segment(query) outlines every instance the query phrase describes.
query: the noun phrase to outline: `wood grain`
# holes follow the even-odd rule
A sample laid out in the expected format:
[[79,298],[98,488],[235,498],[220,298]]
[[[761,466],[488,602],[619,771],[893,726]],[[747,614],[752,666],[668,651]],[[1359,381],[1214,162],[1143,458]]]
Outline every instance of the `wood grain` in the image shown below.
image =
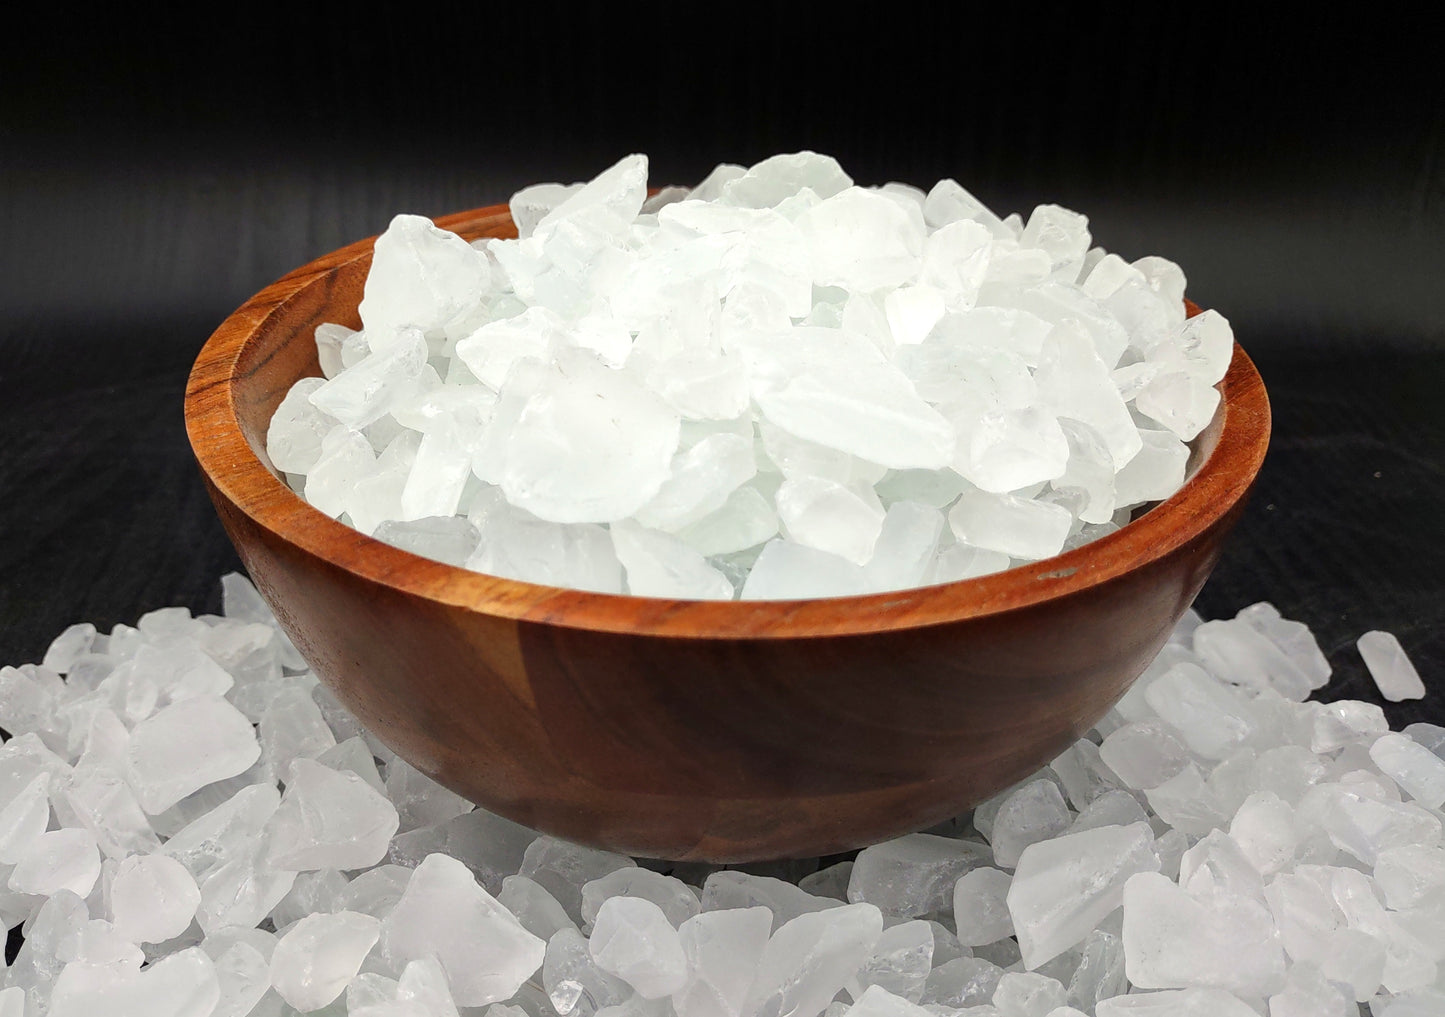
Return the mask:
[[[417,557],[365,536],[311,508],[273,475],[263,449],[268,418],[296,378],[319,373],[311,330],[323,320],[355,325],[372,243],[367,239],[303,266],[256,295],[217,329],[196,360],[187,391],[186,420],[192,447],[221,519],[253,579],[320,678],[390,747],[433,777],[493,811],[551,833],[637,855],[725,862],[831,853],[918,829],[958,813],[1038,768],[1092,726],[1146,666],[1213,568],[1263,461],[1271,427],[1268,400],[1253,364],[1237,345],[1215,419],[1194,443],[1190,478],[1180,491],[1116,534],[1048,561],[965,582],[871,596],[787,602],[699,602],[589,594],[485,576]],[[504,205],[438,219],[467,238],[515,235]]]

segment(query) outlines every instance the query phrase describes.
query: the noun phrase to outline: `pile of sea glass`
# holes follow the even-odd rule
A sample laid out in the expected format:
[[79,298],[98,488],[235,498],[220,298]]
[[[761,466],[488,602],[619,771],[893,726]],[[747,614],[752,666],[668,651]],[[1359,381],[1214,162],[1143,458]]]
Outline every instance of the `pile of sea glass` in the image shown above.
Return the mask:
[[485,573],[568,588],[683,599],[783,599],[877,592],[948,582],[1050,557],[1117,530],[1137,507],[1169,497],[1183,483],[1190,442],[1213,417],[1234,344],[1228,321],[1211,310],[1185,321],[1183,271],[1163,257],[1127,261],[1092,245],[1086,217],[1052,204],[1000,219],[951,178],[925,192],[903,184],[857,187],[831,157],[805,152],[771,157],[750,168],[723,164],[698,186],[647,195],[647,158],[630,155],[584,185],[536,184],[511,199],[520,238],[467,242],[418,216],[398,215],[378,240],[360,308],[361,332],[326,323],[315,330],[322,376],[299,380],[277,409],[268,434],[268,457],[313,506],[391,544]]
[[[1093,732],[1034,775],[951,824],[863,849],[853,860],[797,861],[738,869],[639,860],[567,843],[473,807],[385,749],[310,675],[250,584],[234,574],[224,579],[225,618],[165,608],[103,634],[82,623],[60,634],[41,663],[0,669],[0,724],[11,736],[0,750],[0,918],[25,938],[0,982],[0,1017],[280,1017],[300,1012],[369,1017],[1259,1017],[1356,1017],[1360,1001],[1374,1017],[1436,1017],[1445,1012],[1445,728],[1420,723],[1394,734],[1377,705],[1305,701],[1331,672],[1309,629],[1260,603],[1223,622],[1186,616],[1156,661]],[[1425,688],[1393,635],[1368,633],[1359,648],[1387,699],[1419,698]]]

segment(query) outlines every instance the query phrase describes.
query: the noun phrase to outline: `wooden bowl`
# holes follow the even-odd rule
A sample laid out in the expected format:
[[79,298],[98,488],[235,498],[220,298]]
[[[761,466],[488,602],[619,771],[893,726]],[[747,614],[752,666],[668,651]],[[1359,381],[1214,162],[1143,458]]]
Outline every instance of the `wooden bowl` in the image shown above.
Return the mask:
[[[264,289],[221,324],[200,353],[189,379],[185,409],[189,439],[220,517],[256,585],[320,679],[384,742],[419,769],[484,807],[550,834],[639,856],[729,862],[834,853],[916,830],[954,816],[1040,767],[1092,727],[1152,659],[1213,568],[1263,461],[1271,422],[1266,394],[1251,360],[1236,346],[1215,421],[1196,439],[1189,481],[1172,497],[1113,535],[1049,560],[982,578],[886,594],[784,602],[695,602],[594,594],[490,577],[418,557],[373,539],[313,509],[279,480],[264,452],[268,419],[294,380],[319,373],[312,328],[325,320],[359,327],[357,309],[373,246],[367,239],[318,259]],[[516,235],[505,205],[438,219],[466,238]]]

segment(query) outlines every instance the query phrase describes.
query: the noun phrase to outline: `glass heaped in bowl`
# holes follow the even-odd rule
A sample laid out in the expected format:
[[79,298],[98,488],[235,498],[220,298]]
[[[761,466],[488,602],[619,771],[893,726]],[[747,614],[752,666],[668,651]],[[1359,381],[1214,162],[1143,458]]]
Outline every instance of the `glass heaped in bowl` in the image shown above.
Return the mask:
[[[1207,578],[1258,474],[1268,442],[1271,415],[1261,378],[1237,345],[1214,420],[1193,442],[1186,481],[1179,491],[1117,532],[1054,558],[975,579],[883,594],[797,601],[680,601],[580,592],[489,576],[419,557],[370,537],[312,508],[277,476],[264,451],[271,414],[297,378],[320,374],[312,330],[326,320],[359,327],[358,309],[373,244],[367,239],[310,262],[260,292],[226,320],[201,350],[189,380],[185,410],[189,439],[222,522],[256,585],[318,677],[383,741],[417,768],[488,809],[548,833],[638,856],[727,862],[833,853],[924,828],[961,812],[1034,771],[1090,729],[1145,668]],[[505,205],[438,218],[437,222],[467,238],[516,235]]]

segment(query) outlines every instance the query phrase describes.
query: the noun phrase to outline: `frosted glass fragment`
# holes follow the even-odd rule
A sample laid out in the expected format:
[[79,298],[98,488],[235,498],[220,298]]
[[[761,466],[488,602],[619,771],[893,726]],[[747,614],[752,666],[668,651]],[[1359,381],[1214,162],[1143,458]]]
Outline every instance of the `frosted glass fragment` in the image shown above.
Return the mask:
[[313,913],[331,913],[343,909],[342,898],[347,896],[348,882],[345,876],[337,869],[324,869],[319,871],[299,874],[287,893],[271,912],[270,917],[273,926],[281,930]]
[[1182,485],[1189,453],[1188,446],[1171,433],[1163,431],[1138,430],[1140,446],[1134,455],[1120,469],[1115,478],[1116,505],[1127,507],[1167,498]]
[[1373,875],[1389,907],[1397,911],[1429,901],[1434,902],[1445,901],[1445,850],[1437,846],[1415,845],[1402,845],[1381,850],[1377,855]]
[[788,540],[774,539],[765,544],[739,594],[741,600],[782,600],[855,595],[871,591],[866,572],[859,566],[845,558]]
[[1007,905],[1026,967],[1037,967],[1078,943],[1122,902],[1125,882],[1137,873],[1157,871],[1160,863],[1154,848],[1154,837],[1146,823],[1126,826],[1111,826],[1067,835],[1028,846],[1020,858],[1007,894]]
[[820,869],[801,878],[797,884],[799,888],[812,895],[832,898],[842,901],[847,900],[847,887],[853,866],[852,860],[848,860]]
[[102,1013],[116,1017],[210,1017],[220,998],[220,986],[213,962],[199,947],[193,947],[168,956],[143,971],[117,965],[68,964],[55,981],[48,1011],[51,1017],[90,1017]]
[[374,865],[385,857],[388,843],[399,827],[399,819],[395,806],[354,773],[334,770],[310,759],[300,758],[293,761],[287,775],[286,790],[270,824],[268,862],[281,870],[302,871],[326,868],[357,869]]
[[[1145,282],[1143,273],[1116,254],[1108,253],[1103,255],[1090,266],[1086,266],[1082,272],[1080,286],[1084,293],[1096,300],[1106,300],[1127,283],[1135,281]],[[1084,260],[1088,261],[1087,255]]]
[[1226,681],[1259,689],[1271,689],[1290,701],[1303,701],[1315,685],[1315,680],[1303,662],[1286,654],[1279,646],[1253,625],[1223,620],[1202,623],[1194,632],[1193,648],[1207,668]]
[[986,866],[977,868],[963,874],[955,885],[953,911],[959,942],[967,946],[986,945],[1013,934],[1013,926],[1006,899],[1012,879],[1011,875],[998,869]]
[[193,792],[213,782],[237,776],[258,760],[261,750],[250,722],[233,706],[220,696],[200,696],[173,703],[134,726],[126,749],[127,777],[141,805],[149,815],[160,813]]
[[904,287],[890,292],[884,300],[884,308],[892,339],[895,343],[909,345],[920,343],[925,339],[946,311],[945,298],[942,290],[933,285],[920,285]]
[[693,188],[690,195],[693,199],[703,201],[714,201],[720,197],[726,184],[742,176],[747,172],[747,168],[736,164],[720,163],[700,182]]
[[96,627],[89,623],[78,623],[69,626],[50,643],[41,662],[41,667],[58,674],[66,674],[80,657],[88,653],[95,644],[97,633]]
[[934,930],[928,921],[912,920],[885,928],[874,947],[873,952],[850,982],[847,991],[855,1000],[874,987],[881,988],[894,996],[916,1003],[921,998],[934,957],[935,939]]
[[756,875],[735,870],[723,870],[708,876],[703,886],[701,905],[704,913],[761,906],[769,909],[773,930],[797,916],[839,906],[839,902],[833,898],[814,895],[789,882],[773,877]]
[[[1056,278],[1036,281],[1022,277],[1013,281],[1010,289],[990,294],[987,285],[984,292],[992,300],[1004,300],[1008,306],[1022,310],[1053,325],[1054,341],[1045,340],[1039,364],[1051,363],[1056,367],[1070,362],[1088,375],[1087,386],[1094,387],[1117,366],[1130,340],[1129,331],[1110,310],[1066,282]],[[1068,333],[1086,340],[1087,346],[1066,343],[1062,346],[1054,344],[1065,337],[1060,333]],[[1053,271],[1053,259],[1045,254],[1040,267],[1043,275]],[[1026,248],[1017,251],[1015,257],[1022,259],[1037,252]],[[1091,350],[1094,355],[1092,359],[1083,354]],[[1063,360],[1054,359],[1062,354]]]
[[360,874],[350,880],[334,901],[339,907],[382,918],[389,913],[403,894],[411,874],[409,870],[396,865],[384,864]]
[[[1045,340],[1036,377],[1041,399],[1056,416],[1078,420],[1092,427],[1100,434],[1116,467],[1122,471],[1141,450],[1143,441],[1108,373],[1108,369],[1094,349],[1093,343],[1074,326],[1055,326]],[[1120,497],[1119,504],[1131,503]]]
[[1171,727],[1157,720],[1146,720],[1120,727],[1110,734],[1099,747],[1101,761],[1130,788],[1145,789],[1159,786],[1177,775],[1189,762],[1188,750],[1174,735]]
[[334,736],[309,690],[298,684],[292,684],[279,691],[261,715],[258,724],[258,737],[262,750],[262,764],[268,774],[274,776],[281,775],[295,758],[316,758],[336,744]]
[[273,784],[253,784],[242,789],[217,807],[197,818],[170,837],[161,848],[163,854],[176,859],[198,880],[220,865],[237,857],[256,842],[279,804],[281,796]]
[[381,922],[371,916],[349,911],[340,911],[333,914],[313,914],[301,919],[279,938],[270,961],[271,980],[280,995],[295,1009],[306,1012],[320,1009],[338,998],[358,972],[366,956],[380,935]]
[[1154,992],[1134,992],[1101,1000],[1096,1011],[1097,1017],[1252,1017],[1259,1017],[1258,1012],[1234,994],[1218,989],[1191,988]]
[[22,893],[50,897],[64,890],[83,898],[90,893],[101,873],[101,861],[94,837],[87,830],[71,828],[50,831],[41,834],[32,841],[25,852],[10,871],[7,885],[9,889]]
[[[211,1017],[246,1017],[251,1014],[270,987],[269,959],[254,946],[245,942],[236,942],[217,956],[212,957],[216,974],[219,999]],[[203,944],[209,956],[211,951]]]
[[758,393],[757,404],[767,419],[796,436],[893,469],[936,469],[950,462],[956,438],[947,420],[921,397],[903,374],[889,365],[852,366],[842,363],[818,366],[774,388]]
[[200,903],[201,895],[195,879],[179,861],[164,855],[133,855],[121,861],[111,879],[110,888],[111,911],[116,932],[135,943],[160,943],[180,935],[190,924]]
[[583,188],[581,183],[572,184],[542,183],[524,188],[513,195],[509,203],[509,211],[518,230],[519,237],[524,238],[531,236],[538,222],[551,211]]
[[1072,523],[1072,515],[1063,507],[1006,494],[995,494],[975,490],[964,492],[948,513],[950,527],[957,538],[972,547],[993,551],[1028,560],[1049,558],[1059,553]]
[[446,971],[453,998],[459,1006],[479,1006],[511,998],[525,981],[542,965],[546,944],[523,928],[519,922],[482,888],[464,865],[444,855],[431,855],[416,868],[399,903],[380,925],[380,949],[395,962],[405,963],[435,954]]
[[778,515],[786,536],[797,543],[836,555],[863,566],[873,557],[874,548],[883,525],[885,510],[870,486],[841,484],[835,481],[817,477],[798,477],[785,480],[775,496]]
[[397,215],[377,240],[359,311],[372,350],[387,349],[404,326],[426,331],[441,328],[483,295],[491,283],[491,269],[484,255],[453,233],[436,227],[429,219],[413,215]]
[[1386,733],[1374,741],[1369,748],[1370,757],[1380,769],[1422,806],[1428,809],[1439,810],[1445,803],[1445,761],[1423,746],[1402,734]]
[[1372,866],[1378,854],[1385,849],[1410,844],[1435,845],[1441,838],[1441,821],[1437,816],[1417,805],[1378,799],[1369,793],[1369,789],[1341,783],[1324,783],[1312,787],[1302,798],[1296,812],[1298,822],[1306,829],[1313,827],[1322,831],[1337,848]]
[[1236,842],[1253,867],[1266,876],[1282,869],[1293,860],[1298,843],[1294,809],[1272,792],[1260,791],[1249,795],[1235,813],[1229,828],[1230,837]]
[[917,275],[925,236],[921,217],[916,223],[898,203],[867,189],[851,187],[827,198],[798,216],[797,223],[808,243],[815,268],[815,282],[821,285],[836,285],[849,290],[870,291],[903,284]]
[[584,884],[582,889],[581,916],[585,925],[592,926],[602,904],[611,897],[623,896],[648,900],[661,910],[674,927],[680,927],[686,920],[700,913],[701,905],[698,894],[680,880],[639,867],[626,867]]
[[1180,266],[1166,258],[1158,256],[1145,256],[1133,262],[1131,266],[1142,275],[1149,286],[1170,302],[1182,306],[1186,283],[1185,275]]
[[506,441],[505,463],[499,483],[511,503],[549,521],[568,523],[613,521],[630,515],[655,496],[667,478],[678,440],[680,417],[634,381],[580,352],[548,370],[544,381],[527,400]]
[[971,869],[990,864],[991,852],[985,844],[919,833],[909,835],[866,848],[855,859],[848,890],[849,901],[873,903],[885,913],[895,917],[914,918],[947,908],[952,904],[955,888],[960,877]]
[[975,221],[987,227],[992,235],[1000,235],[1005,231],[997,216],[955,180],[947,178],[938,182],[927,194],[923,207],[925,219],[932,228],[938,229],[950,223],[965,220]]
[[933,558],[925,573],[927,585],[951,582],[993,574],[1008,569],[1011,558],[1005,553],[978,548],[962,543],[955,543],[941,548]]
[[1398,640],[1392,633],[1373,631],[1362,635],[1357,642],[1357,647],[1382,695],[1391,702],[1422,698],[1425,693],[1425,687],[1416,669],[1405,653]]
[[1117,935],[1096,928],[1088,934],[1081,945],[1081,957],[1067,988],[1067,998],[1070,1004],[1087,1011],[1097,1007],[1101,1001],[1123,994],[1127,987],[1124,969],[1124,959],[1122,943]]
[[[940,320],[932,315],[933,310],[964,311],[974,307],[990,266],[990,257],[993,252],[993,238],[986,226],[977,221],[961,220],[941,226],[924,240],[921,278],[928,287],[939,293],[942,298],[940,308],[936,302],[912,330],[921,342]],[[912,303],[919,304],[932,299],[915,297]],[[902,342],[895,327],[893,333],[895,341]],[[929,322],[926,330],[921,327],[922,320]]]
[[1087,217],[1056,205],[1038,205],[1031,214],[1019,239],[1020,245],[1027,248],[1037,248],[1049,256],[1052,274],[1071,281],[1077,276],[1091,241]]
[[1332,673],[1331,666],[1308,627],[1300,622],[1282,618],[1278,610],[1267,602],[1259,602],[1240,610],[1235,618],[1245,621],[1277,646],[1309,679],[1313,688],[1319,688],[1327,684]]
[[[377,421],[414,393],[425,383],[428,349],[424,334],[415,327],[400,329],[395,340],[384,348],[375,346],[362,360],[311,392],[309,398],[313,406],[346,427],[358,430]],[[326,457],[326,447],[323,441],[322,458]]]
[[877,590],[902,590],[922,585],[936,555],[946,519],[936,508],[914,501],[896,501],[887,508],[871,557],[864,566],[870,586]]
[[[839,1011],[839,1017],[927,1017],[929,1011],[904,997],[887,989],[881,985],[873,984],[854,996],[855,1002]],[[834,1002],[825,1014],[841,1004]]]
[[1145,699],[1158,715],[1167,722],[1192,752],[1206,759],[1219,760],[1227,757],[1255,734],[1256,722],[1246,704],[1228,688],[1217,681],[1201,667],[1182,661],[1150,682],[1145,690]]
[[1134,794],[1120,789],[1105,790],[1092,800],[1074,819],[1068,828],[1067,833],[1076,833],[1109,826],[1127,826],[1133,823],[1149,820],[1146,812]]
[[1033,843],[1051,838],[1063,832],[1069,826],[1070,814],[1056,785],[1052,780],[1040,779],[1029,782],[1008,795],[995,815],[989,835],[995,862],[1003,868],[1013,868],[1023,850]]
[[[473,810],[471,802],[443,786],[398,756],[388,763],[383,791],[397,811],[401,831],[444,824]],[[489,817],[500,823],[507,823],[497,817]]]
[[993,998],[993,1004],[1004,1017],[1046,1017],[1060,1007],[1065,1006],[1066,988],[1055,979],[1033,972],[1006,972],[1000,979]]
[[1300,964],[1291,969],[1287,985],[1283,991],[1269,998],[1270,1017],[1356,1017],[1358,1010],[1352,999],[1347,999],[1314,965]]
[[1069,444],[1057,418],[1035,407],[1013,410],[992,410],[985,413],[972,427],[954,462],[954,469],[981,490],[994,493],[1005,493],[1062,477],[1070,460]]
[[347,512],[357,496],[358,485],[372,474],[377,458],[370,442],[363,433],[338,423],[323,439],[320,456],[315,465],[306,475],[303,492],[308,503],[330,516],[338,517]]
[[749,408],[748,375],[740,359],[725,352],[702,349],[683,349],[651,369],[647,376],[648,387],[686,420],[726,420],[735,418],[747,412]]
[[1193,897],[1159,873],[1145,872],[1132,876],[1123,888],[1124,921],[1123,932],[1127,977],[1133,985],[1143,988],[1217,988],[1243,995],[1263,995],[1279,991],[1285,984],[1285,960],[1269,910],[1258,900],[1223,893],[1202,899]]
[[208,935],[230,926],[255,926],[273,910],[294,886],[296,875],[295,871],[279,870],[265,861],[263,844],[253,840],[240,847],[232,856],[206,873],[199,881],[201,899],[195,919]]
[[518,874],[529,877],[554,896],[576,924],[582,924],[581,907],[583,887],[592,880],[601,878],[619,869],[632,867],[636,864],[628,857],[610,852],[578,845],[553,837],[544,835],[536,838],[526,849]]
[[1186,850],[1180,860],[1178,882],[1190,895],[1202,899],[1223,894],[1264,900],[1263,885],[1260,874],[1236,840],[1222,830],[1214,830]]
[[549,941],[560,929],[577,927],[554,897],[538,884],[525,876],[509,875],[503,881],[497,899],[502,906],[508,909],[528,931],[545,941]]
[[1098,746],[1088,739],[1080,739],[1050,764],[1050,769],[1057,776],[1072,807],[1081,813],[1098,797],[1112,789],[1120,787],[1119,779],[1102,760]]
[[[1225,317],[1210,308],[1189,319],[1177,328],[1174,338],[1184,359],[1205,381],[1214,384],[1223,378],[1231,362],[1234,349],[1234,338],[1231,326]],[[1182,275],[1178,283],[1182,284]]]
[[926,982],[922,1002],[926,1006],[943,1006],[955,1009],[989,1004],[1004,972],[1000,967],[984,959],[976,957],[962,957],[945,962],[932,970]]
[[646,155],[632,154],[623,158],[575,191],[570,193],[538,222],[536,232],[540,233],[570,226],[600,233],[610,238],[622,239],[645,199],[648,162]]
[[1145,384],[1133,401],[1139,412],[1160,424],[1182,441],[1191,441],[1210,423],[1221,400],[1220,392],[1203,378],[1181,371],[1170,372],[1166,371],[1157,374]]
[[38,838],[46,831],[49,824],[51,808],[48,793],[51,778],[48,773],[40,772],[31,778],[27,784],[15,790],[10,800],[0,807],[0,865],[14,865],[29,853]]
[[553,311],[542,307],[530,307],[520,314],[485,323],[455,343],[454,354],[482,384],[495,391],[501,390],[511,368],[516,361],[525,357],[544,360],[567,343],[565,321]]
[[631,595],[698,600],[731,600],[735,594],[732,584],[724,575],[706,561],[702,555],[677,537],[657,530],[651,530],[630,521],[614,523],[610,530],[614,549],[625,571],[628,591]]
[[1157,786],[1144,789],[1150,807],[1164,822],[1186,834],[1201,836],[1224,823],[1226,817],[1225,810],[1216,793],[1205,781],[1198,767],[1190,761],[1173,776]]
[[852,180],[832,157],[808,151],[795,153],[774,155],[733,177],[738,167],[720,165],[694,192],[694,197],[706,197],[708,188],[723,176],[733,176],[731,180],[721,186],[720,196],[725,203],[751,208],[771,208],[805,188],[820,198],[829,198],[852,185]]
[[651,501],[638,510],[635,516],[638,523],[649,528],[676,532],[723,507],[732,493],[754,476],[756,471],[752,441],[731,433],[709,435],[673,459],[671,475]]
[[677,931],[657,903],[638,897],[617,896],[606,899],[597,911],[588,949],[599,967],[629,983],[643,998],[656,999],[670,995],[683,987],[687,976],[687,961]]
[[733,491],[721,508],[678,531],[677,536],[690,546],[707,556],[733,553],[757,546],[777,534],[779,530],[779,521],[773,502],[752,486],[742,486]]
[[507,505],[499,490],[491,487],[480,492],[468,515],[480,534],[476,551],[466,562],[468,568],[508,578],[547,585],[614,593],[623,592],[623,571],[607,529],[594,524],[561,524],[540,520],[528,512]]
[[741,1012],[748,1017],[816,1017],[868,958],[882,932],[882,917],[878,909],[869,903],[856,903],[798,916],[778,929],[763,950]]
[[590,954],[587,942],[575,928],[565,928],[558,931],[546,944],[541,981],[553,1009],[562,1016],[590,1017],[602,1009],[622,1003],[635,993],[629,985],[598,967]]
[[266,436],[266,451],[274,468],[290,473],[309,473],[321,456],[323,439],[336,423],[336,419],[311,402],[310,396],[325,383],[325,379],[302,378],[293,385],[271,418]]
[[505,882],[521,865],[526,849],[536,837],[535,831],[480,809],[462,812],[449,818],[437,818],[457,808],[462,802],[449,803],[451,792],[444,792],[445,797],[425,802],[415,801],[404,824],[412,825],[420,821],[431,821],[435,825],[423,825],[394,837],[388,850],[388,858],[396,863],[414,866],[431,853],[444,853],[460,861],[470,869],[484,888],[495,895],[504,892]]

